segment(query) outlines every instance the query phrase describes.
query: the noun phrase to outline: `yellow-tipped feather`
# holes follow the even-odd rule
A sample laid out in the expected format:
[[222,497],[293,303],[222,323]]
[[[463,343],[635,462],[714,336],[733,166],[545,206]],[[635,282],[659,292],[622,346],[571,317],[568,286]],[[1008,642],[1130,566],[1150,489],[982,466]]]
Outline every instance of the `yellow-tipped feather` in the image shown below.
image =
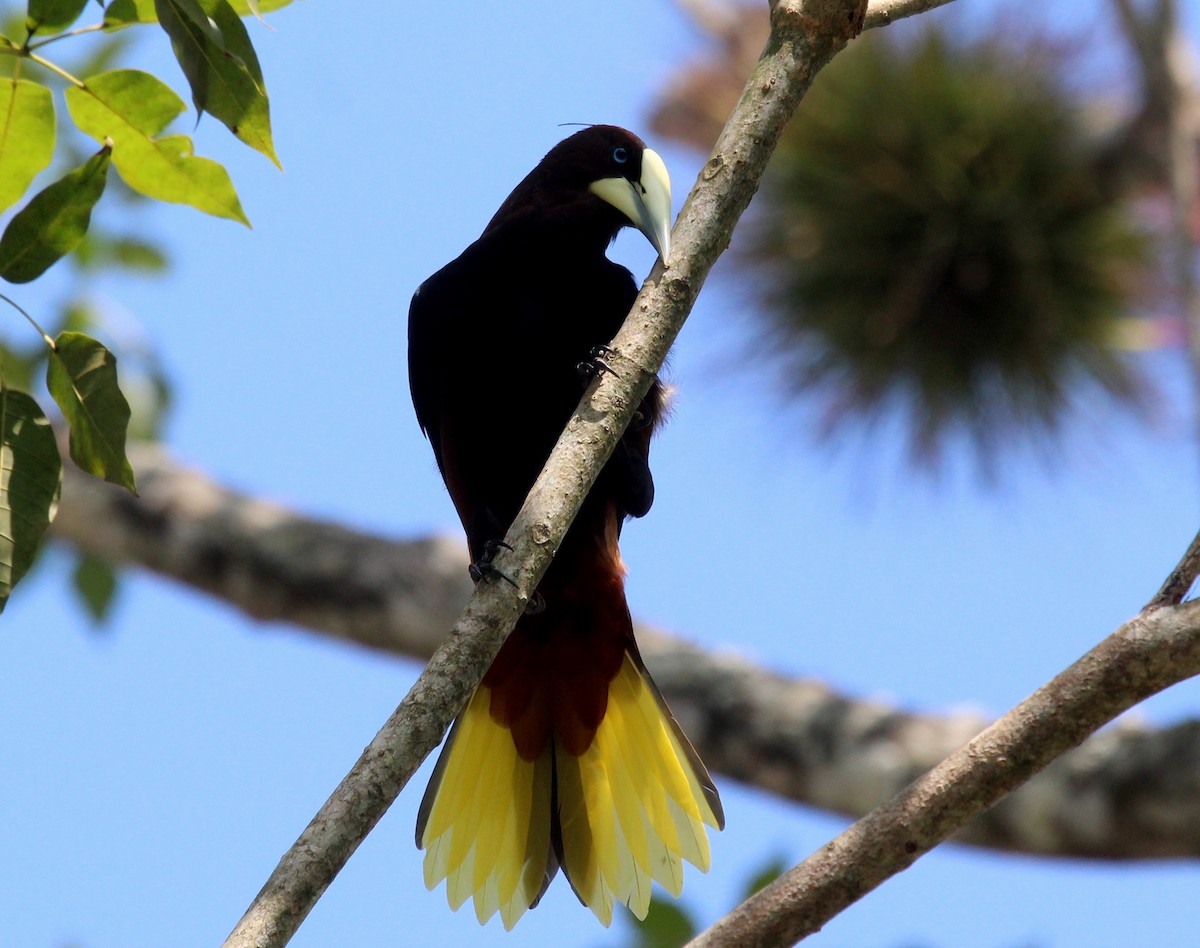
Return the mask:
[[491,718],[491,690],[481,685],[469,702],[438,765],[418,842],[426,851],[424,881],[431,889],[445,879],[449,902],[455,910],[471,897],[481,924],[498,912],[509,930],[544,890],[551,838],[552,784],[556,783],[563,867],[578,896],[607,927],[616,903],[625,903],[638,918],[646,917],[655,880],[676,896],[681,892],[684,860],[706,871],[711,857],[704,824],[720,829],[722,819],[706,795],[698,763],[635,659],[627,653],[610,687],[605,715],[588,749],[580,756],[571,755],[557,739],[535,762],[520,758],[510,730]]
[[496,723],[490,715],[490,691],[481,685],[471,699],[444,755],[445,765],[436,778],[437,787],[418,842],[425,849],[424,882],[431,890],[445,879],[448,900],[455,910],[473,896],[476,914],[482,924],[499,910],[506,929],[511,929],[541,891],[550,847],[550,807],[552,770],[549,749],[536,762],[520,759],[508,729]]
[[578,895],[606,926],[610,923],[613,902],[625,903],[637,917],[644,918],[649,906],[652,878],[678,896],[682,883],[681,858],[706,871],[709,863],[709,848],[704,823],[719,829],[721,823],[704,794],[701,783],[647,679],[628,653],[610,688],[608,709],[591,745],[580,758],[572,759],[560,750],[557,756],[562,823],[563,865]]

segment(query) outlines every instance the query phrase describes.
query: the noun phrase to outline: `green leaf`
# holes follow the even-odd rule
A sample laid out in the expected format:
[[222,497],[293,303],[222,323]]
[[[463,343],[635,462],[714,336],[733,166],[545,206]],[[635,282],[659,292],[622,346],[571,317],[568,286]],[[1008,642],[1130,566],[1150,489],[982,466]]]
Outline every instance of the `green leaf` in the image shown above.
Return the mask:
[[88,0],[29,0],[26,27],[31,36],[35,33],[46,35],[60,33],[69,27],[78,19]]
[[260,19],[262,14],[269,13],[289,5],[293,0],[252,0],[230,0],[230,5],[240,18],[252,15]]
[[109,561],[89,554],[83,554],[78,559],[72,575],[72,584],[87,612],[94,622],[103,623],[109,615],[117,587],[117,576]]
[[3,79],[0,83],[0,211],[9,207],[19,199],[39,172],[49,165],[53,155],[56,131],[53,102],[50,90],[41,84],[25,80]]
[[215,216],[229,218],[250,226],[227,172],[219,163],[193,155],[191,139],[183,135],[156,137],[186,107],[176,94],[156,77],[137,70],[114,70],[89,78],[82,89],[70,85],[66,91],[67,107],[80,130],[101,141],[111,138],[113,145],[113,162],[125,183],[144,195],[164,201],[185,204]]
[[111,149],[106,146],[84,164],[49,186],[33,198],[9,223],[0,239],[0,276],[12,283],[30,282],[82,242],[88,227],[92,210],[104,190]]
[[70,455],[77,465],[87,472],[124,487],[136,495],[134,476],[125,453],[125,440],[130,417],[130,408],[118,385],[115,356],[95,339],[78,332],[62,332],[55,340],[47,368],[47,385],[70,427]]
[[35,401],[27,394],[0,387],[0,612],[4,608],[13,588],[26,573],[33,561],[41,538],[55,515],[61,486],[62,466],[54,434],[49,422]]
[[[157,21],[154,0],[115,0],[106,7],[104,22],[106,29],[113,30],[140,23],[152,23]],[[231,8],[240,17],[255,15],[261,19],[261,14],[280,9],[290,4],[293,0],[261,0],[253,4],[247,0],[231,0]]]
[[261,67],[247,30],[237,13],[226,0],[202,0],[206,9],[222,33],[228,50],[239,59],[253,85],[254,95],[244,91],[244,106],[236,128],[226,123],[238,138],[270,159],[282,171],[282,167],[274,150],[269,114],[269,103]]
[[106,30],[114,30],[140,23],[152,23],[156,21],[156,17],[154,0],[113,0],[105,10],[104,25]]
[[155,0],[160,24],[168,35],[177,59],[188,81],[197,112],[206,111],[227,126],[235,136],[279,165],[271,137],[268,102],[257,58],[244,25],[226,0],[175,0]]
[[203,111],[208,98],[209,74],[213,58],[218,57],[224,52],[224,40],[218,28],[209,18],[196,0],[155,0],[155,9],[158,22],[170,39],[174,53],[189,82],[197,112]]
[[656,896],[652,899],[645,920],[639,920],[630,915],[636,929],[637,935],[634,945],[638,948],[679,948],[692,938],[697,932],[696,925],[687,913],[676,903],[664,900]]

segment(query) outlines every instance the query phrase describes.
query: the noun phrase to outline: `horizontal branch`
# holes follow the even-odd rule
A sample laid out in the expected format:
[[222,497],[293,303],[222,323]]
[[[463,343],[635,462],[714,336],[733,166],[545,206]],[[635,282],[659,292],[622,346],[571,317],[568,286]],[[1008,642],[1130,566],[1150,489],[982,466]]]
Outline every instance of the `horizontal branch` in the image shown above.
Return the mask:
[[[446,635],[471,591],[464,545],[447,537],[394,541],[295,514],[277,504],[230,491],[198,471],[181,466],[161,450],[139,444],[131,454],[141,485],[139,498],[69,470],[53,535],[80,550],[145,569],[212,595],[257,620],[287,622],[312,632],[397,656],[425,661]],[[973,715],[913,714],[878,702],[853,699],[815,681],[781,676],[731,653],[709,652],[642,624],[637,634],[651,671],[705,761],[715,771],[795,801],[856,818],[885,801],[984,728],[988,722]],[[1127,723],[1102,732],[964,828],[955,839],[978,846],[1045,855],[1111,859],[1200,857],[1200,722],[1188,721],[1162,730]]]

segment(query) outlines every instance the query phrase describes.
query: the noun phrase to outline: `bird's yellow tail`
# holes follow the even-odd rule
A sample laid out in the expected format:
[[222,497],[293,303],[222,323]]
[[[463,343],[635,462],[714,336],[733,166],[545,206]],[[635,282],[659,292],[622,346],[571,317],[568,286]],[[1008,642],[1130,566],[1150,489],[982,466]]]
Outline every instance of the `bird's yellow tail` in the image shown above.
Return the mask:
[[473,894],[476,915],[482,925],[498,910],[506,929],[511,929],[526,909],[534,905],[553,875],[550,814],[552,809],[553,761],[549,746],[532,762],[519,757],[509,729],[494,721],[490,713],[490,689],[482,685],[475,692],[451,732],[423,800],[417,826],[417,846],[426,850],[423,879],[430,890],[446,879],[448,901],[455,911]]
[[535,905],[560,864],[577,895],[607,927],[611,922],[614,903],[625,903],[640,919],[646,916],[654,880],[677,897],[681,891],[684,859],[706,872],[710,858],[705,825],[721,829],[724,816],[710,778],[636,657],[627,652],[609,687],[607,707],[590,745],[579,755],[569,753],[557,736],[533,761],[521,757],[508,729],[492,718],[490,690],[481,684],[456,724],[423,801],[417,831],[417,844],[425,850],[425,884],[431,889],[445,878],[450,905],[456,909],[471,895],[481,923],[499,910],[506,928],[511,928],[528,907]]

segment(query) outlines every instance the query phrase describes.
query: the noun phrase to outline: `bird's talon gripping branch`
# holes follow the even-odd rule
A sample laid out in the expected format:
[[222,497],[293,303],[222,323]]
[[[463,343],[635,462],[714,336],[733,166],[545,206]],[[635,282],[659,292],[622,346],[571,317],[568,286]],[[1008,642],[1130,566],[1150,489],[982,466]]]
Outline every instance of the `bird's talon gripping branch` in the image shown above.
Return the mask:
[[511,546],[504,541],[494,540],[489,540],[484,543],[483,553],[479,560],[470,564],[468,570],[471,579],[477,583],[490,576],[504,580],[515,588],[519,588],[515,580],[495,566],[492,561],[500,549],[513,550]]
[[614,350],[606,345],[597,345],[590,350],[588,359],[580,362],[576,365],[576,370],[583,379],[590,382],[593,378],[603,373],[609,373],[615,377],[619,377],[617,372],[603,359],[608,356],[614,354]]

